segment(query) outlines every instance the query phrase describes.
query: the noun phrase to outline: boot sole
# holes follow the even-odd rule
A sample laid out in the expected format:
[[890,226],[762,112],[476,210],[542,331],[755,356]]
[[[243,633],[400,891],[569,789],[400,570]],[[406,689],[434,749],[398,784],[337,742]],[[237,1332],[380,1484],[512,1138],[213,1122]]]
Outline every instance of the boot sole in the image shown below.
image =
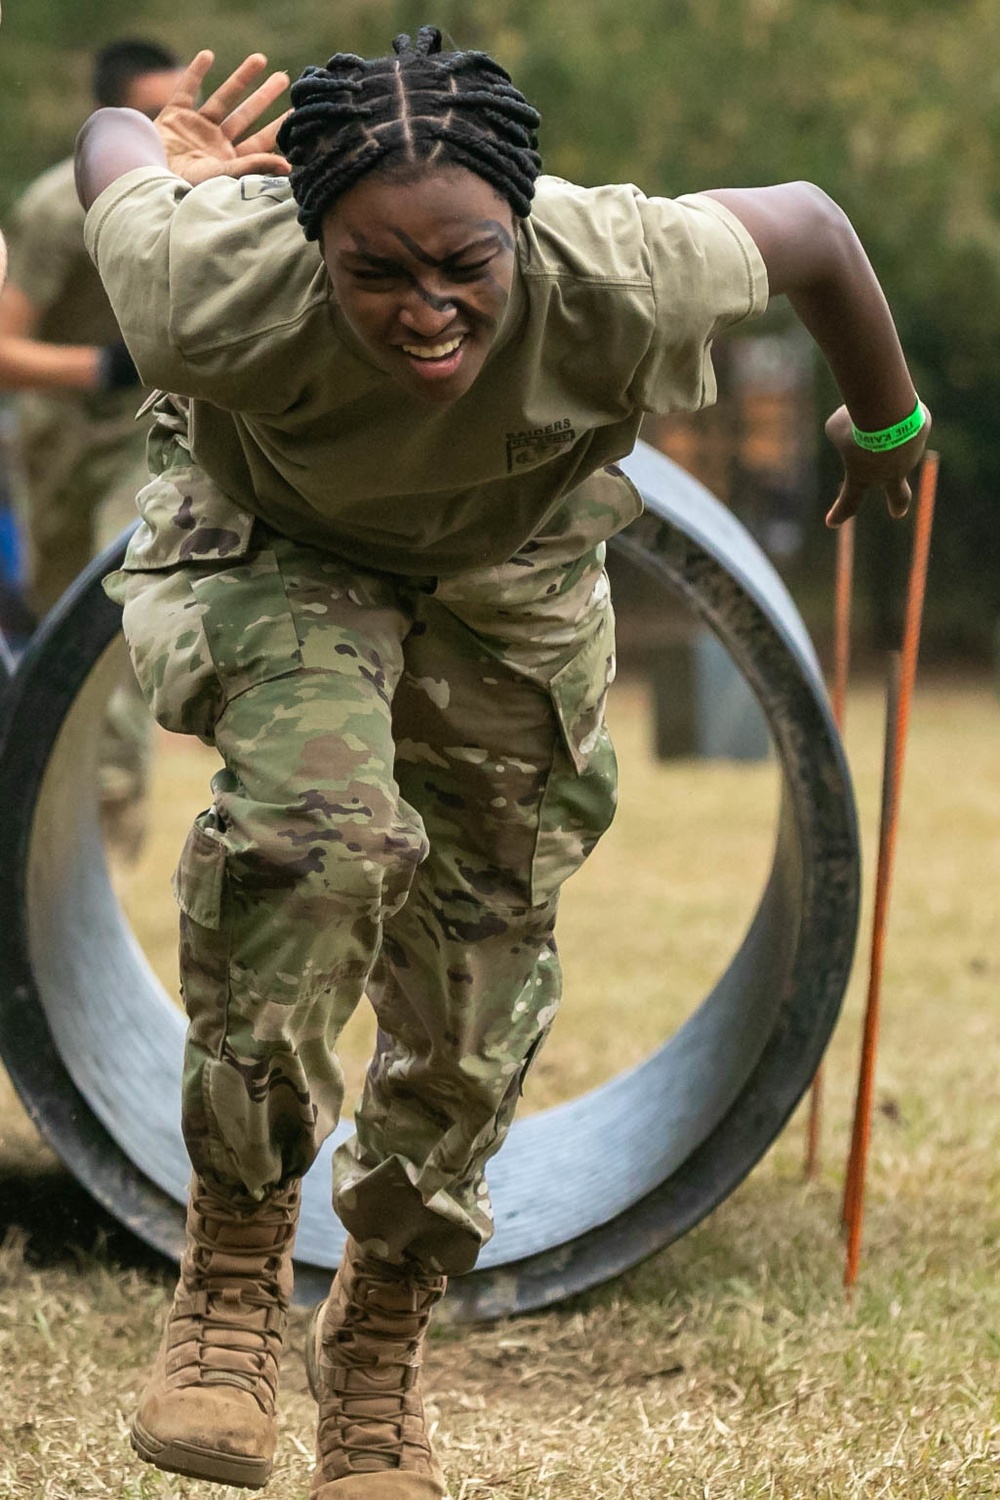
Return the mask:
[[130,1432],[131,1446],[140,1458],[162,1470],[193,1478],[258,1490],[267,1483],[272,1467],[271,1460],[242,1457],[173,1440],[159,1440],[135,1419]]
[[308,1384],[314,1400],[320,1401],[322,1390],[319,1353],[322,1320],[326,1305],[325,1299],[315,1307],[310,1317],[305,1344],[305,1362]]

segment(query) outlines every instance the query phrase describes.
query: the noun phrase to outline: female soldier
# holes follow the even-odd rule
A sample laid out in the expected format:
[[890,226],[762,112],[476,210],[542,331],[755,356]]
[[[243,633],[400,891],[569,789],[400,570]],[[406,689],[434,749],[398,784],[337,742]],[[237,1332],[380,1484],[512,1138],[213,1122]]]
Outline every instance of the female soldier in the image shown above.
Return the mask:
[[364,993],[377,1012],[378,1036],[353,1139],[336,1153],[334,1202],[350,1240],[309,1348],[311,1376],[320,1407],[313,1500],[416,1500],[445,1494],[415,1384],[426,1320],[450,1273],[467,1272],[492,1230],[484,1167],[508,1130],[524,1073],[552,1021],[560,992],[553,929],[559,885],[582,862],[613,816],[615,766],[602,715],[614,659],[604,544],[640,507],[615,461],[631,449],[644,412],[697,408],[714,398],[710,343],[785,292],[829,361],[845,401],[827,425],[846,471],[830,524],[850,516],[873,484],[899,515],[928,430],[880,286],[844,213],[807,183],[651,200],[629,186],[584,189],[539,175],[535,112],[489,56],[445,51],[429,26],[378,60],[339,55],[298,79],[282,127],[247,132],[287,83],[275,74],[242,100],[266,64],[257,54],[196,109],[212,54],[200,53],[156,126],[126,111],[98,112],[80,135],[78,174],[90,245],[143,381],[164,391],[150,444],[152,483],[138,497],[142,522],[108,591],[120,602],[137,674],[161,723],[214,742],[225,764],[183,850],[176,878],[187,1033],[182,1118],[194,1173],[180,1283],[132,1435],[139,1454],[168,1470],[235,1483],[262,1485],[273,1457],[275,1395],[300,1179],[337,1119],[343,1093],[336,1037]]

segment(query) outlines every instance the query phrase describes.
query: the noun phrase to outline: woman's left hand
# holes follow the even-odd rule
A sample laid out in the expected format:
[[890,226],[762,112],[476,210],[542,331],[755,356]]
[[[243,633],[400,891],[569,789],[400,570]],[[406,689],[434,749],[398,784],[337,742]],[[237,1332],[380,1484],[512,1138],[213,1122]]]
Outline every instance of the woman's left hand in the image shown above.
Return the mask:
[[856,514],[867,491],[872,488],[880,488],[884,491],[890,516],[898,519],[906,515],[911,499],[911,489],[907,478],[922,457],[931,429],[930,412],[924,407],[924,424],[914,436],[898,447],[881,452],[873,452],[859,446],[854,440],[852,420],[846,406],[840,406],[829,418],[825,427],[826,435],[840,455],[844,466],[844,479],[837,497],[826,517],[826,525],[835,528]]
[[176,89],[154,123],[162,141],[170,170],[193,185],[216,176],[240,177],[252,173],[287,175],[290,164],[274,148],[281,117],[249,135],[245,134],[289,86],[289,76],[283,72],[273,72],[246,97],[242,98],[268,66],[264,54],[252,54],[199,106],[198,101],[201,86],[214,62],[214,53],[202,49],[184,71]]

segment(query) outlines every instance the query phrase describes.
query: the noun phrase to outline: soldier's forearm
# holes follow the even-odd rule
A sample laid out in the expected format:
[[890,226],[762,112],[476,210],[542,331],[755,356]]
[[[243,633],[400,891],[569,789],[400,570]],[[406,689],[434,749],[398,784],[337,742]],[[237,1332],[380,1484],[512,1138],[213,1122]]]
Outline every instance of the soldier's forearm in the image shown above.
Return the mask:
[[100,381],[99,365],[100,349],[91,346],[50,344],[27,338],[7,338],[0,341],[0,388],[10,390],[33,389],[61,389],[91,391],[98,388]]
[[886,298],[872,265],[847,216],[825,193],[810,183],[794,182],[765,188],[712,190],[708,192],[740,218],[757,245],[766,266],[771,294],[785,294],[826,358],[854,421],[864,430],[880,430],[909,416],[917,397]]

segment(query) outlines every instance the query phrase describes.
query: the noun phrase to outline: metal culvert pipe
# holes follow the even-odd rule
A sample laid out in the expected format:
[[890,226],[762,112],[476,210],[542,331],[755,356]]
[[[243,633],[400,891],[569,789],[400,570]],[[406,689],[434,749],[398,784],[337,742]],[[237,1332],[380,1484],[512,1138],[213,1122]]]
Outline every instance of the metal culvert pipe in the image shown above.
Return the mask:
[[[623,1271],[693,1227],[739,1184],[777,1136],[813,1077],[836,1020],[851,967],[858,918],[859,848],[852,789],[818,666],[800,616],[776,572],[744,528],[706,490],[663,456],[641,443],[623,466],[645,497],[646,512],[611,544],[669,595],[680,596],[721,641],[759,702],[769,726],[783,787],[772,864],[755,914],[729,966],[683,1025],[645,1061],[576,1099],[516,1122],[489,1174],[497,1231],[474,1272],[452,1281],[446,1304],[455,1318],[491,1318],[547,1305]],[[179,1125],[179,1088],[184,1020],[147,965],[110,884],[98,822],[96,762],[104,707],[121,662],[120,614],[100,589],[100,577],[121,558],[123,539],[85,572],[40,628],[20,662],[0,675],[0,1053],[31,1119],[74,1175],[111,1214],[157,1250],[179,1255],[189,1169]],[[299,1293],[321,1295],[342,1249],[343,1233],[330,1208],[330,1152],[351,1127],[344,1123],[306,1179],[296,1254]]]

